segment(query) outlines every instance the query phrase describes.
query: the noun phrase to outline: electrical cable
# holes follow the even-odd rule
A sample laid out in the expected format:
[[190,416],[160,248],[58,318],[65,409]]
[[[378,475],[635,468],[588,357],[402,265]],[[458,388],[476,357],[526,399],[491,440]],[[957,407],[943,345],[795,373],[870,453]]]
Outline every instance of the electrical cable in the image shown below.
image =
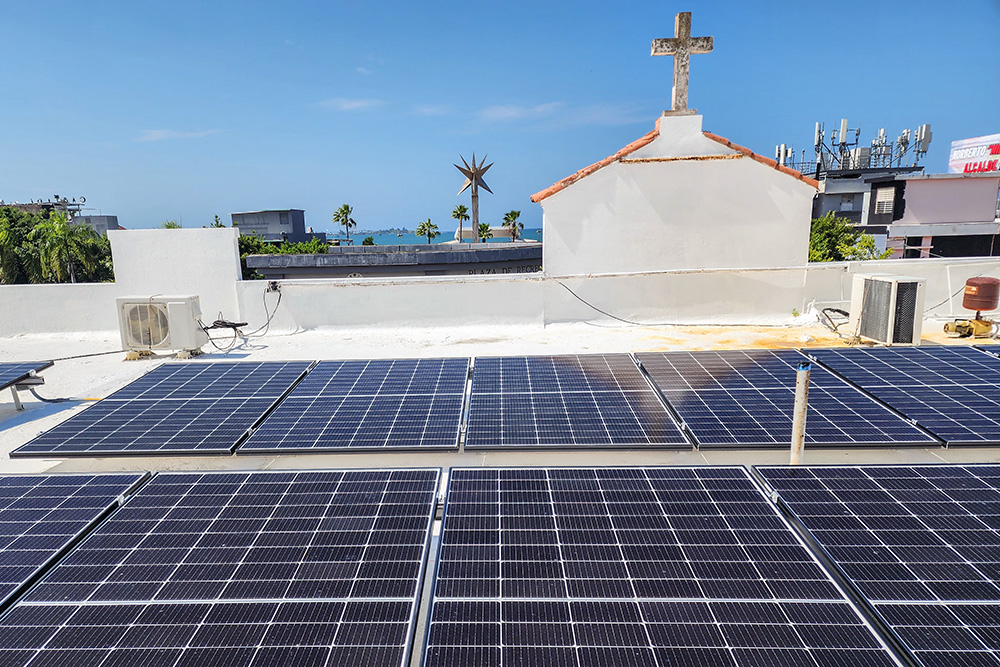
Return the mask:
[[54,404],[70,402],[91,401],[98,401],[103,400],[98,398],[57,398],[53,399],[40,396],[33,387],[28,387],[29,393],[41,402],[45,403]]
[[676,326],[676,323],[645,323],[637,322],[623,318],[617,316],[607,312],[590,303],[578,295],[573,290],[560,280],[555,281],[578,300],[595,311],[613,319],[624,323],[636,326]]

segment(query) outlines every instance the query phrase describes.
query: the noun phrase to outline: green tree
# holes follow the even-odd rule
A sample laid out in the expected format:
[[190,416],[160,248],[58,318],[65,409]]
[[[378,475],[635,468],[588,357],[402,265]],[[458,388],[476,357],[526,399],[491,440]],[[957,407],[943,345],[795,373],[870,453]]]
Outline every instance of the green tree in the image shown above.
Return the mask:
[[470,219],[468,209],[465,205],[459,204],[454,209],[451,215],[452,218],[457,220],[459,224],[458,227],[458,241],[463,243],[463,223]]
[[13,283],[15,280],[20,270],[20,261],[17,253],[18,245],[16,242],[15,231],[10,221],[5,218],[0,218],[0,283]]
[[430,217],[426,220],[418,224],[416,228],[416,235],[421,236],[426,236],[429,245],[434,237],[435,238],[441,234],[438,230],[438,226],[431,222]]
[[238,238],[238,244],[240,255],[242,278],[244,280],[254,280],[263,279],[264,276],[255,270],[248,267],[246,263],[246,258],[251,255],[274,254],[273,248],[264,242],[263,239],[254,232],[250,234],[241,234]]
[[217,213],[214,217],[214,221],[213,222],[210,226],[212,228],[224,228],[225,226],[221,221]]
[[351,216],[353,212],[353,208],[347,204],[344,204],[337,209],[333,215],[332,220],[334,223],[345,228],[347,242],[350,243],[350,232],[352,228],[356,227],[356,223]]
[[809,249],[809,262],[844,261],[854,261],[889,258],[893,251],[879,252],[875,245],[874,238],[858,229],[847,219],[830,212],[823,216],[812,220],[810,232]]
[[63,213],[52,213],[48,219],[36,225],[29,236],[30,240],[37,244],[39,261],[43,281],[49,282],[76,282],[76,268],[78,263],[82,265],[87,273],[92,275],[95,267],[96,259],[96,249],[93,243],[97,233],[88,225],[71,225]]
[[168,220],[161,223],[160,227],[164,229],[181,229],[182,225],[176,221],[172,220]]
[[309,241],[303,242],[283,242],[277,248],[277,254],[327,254],[328,250],[328,246],[326,242],[313,236]]
[[368,236],[363,239],[362,244],[362,245],[367,246],[372,246],[376,245],[373,236]]
[[492,238],[493,234],[488,223],[483,222],[479,224],[477,232],[481,243],[485,243],[488,238]]
[[517,210],[512,210],[504,214],[502,226],[509,229],[512,242],[517,240],[521,235],[521,231],[524,227],[523,223],[518,220],[521,211]]

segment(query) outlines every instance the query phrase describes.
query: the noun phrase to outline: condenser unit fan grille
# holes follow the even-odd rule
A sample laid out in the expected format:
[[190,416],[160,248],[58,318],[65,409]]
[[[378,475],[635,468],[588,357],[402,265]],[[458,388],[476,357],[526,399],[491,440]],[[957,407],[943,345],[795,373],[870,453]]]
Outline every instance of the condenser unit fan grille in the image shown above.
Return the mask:
[[167,310],[164,304],[127,304],[126,309],[126,319],[130,346],[139,347],[152,347],[165,344],[169,337],[169,328]]

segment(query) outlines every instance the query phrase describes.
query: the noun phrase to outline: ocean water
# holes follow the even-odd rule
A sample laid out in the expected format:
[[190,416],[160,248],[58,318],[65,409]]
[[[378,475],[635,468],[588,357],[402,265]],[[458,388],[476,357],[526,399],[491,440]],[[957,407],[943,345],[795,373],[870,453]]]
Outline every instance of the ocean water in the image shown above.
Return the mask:
[[[410,245],[427,243],[426,237],[418,236],[413,233],[406,233],[399,236],[395,234],[368,234],[355,232],[351,234],[352,245],[360,245],[366,236],[373,236],[376,245]],[[531,229],[525,228],[522,232],[522,238],[541,241],[541,229]],[[432,240],[432,243],[440,243],[454,240],[454,231],[441,231],[439,236]],[[509,243],[508,239],[498,238],[496,239],[487,239],[487,243]],[[332,239],[344,239],[343,233],[336,236],[327,236]]]

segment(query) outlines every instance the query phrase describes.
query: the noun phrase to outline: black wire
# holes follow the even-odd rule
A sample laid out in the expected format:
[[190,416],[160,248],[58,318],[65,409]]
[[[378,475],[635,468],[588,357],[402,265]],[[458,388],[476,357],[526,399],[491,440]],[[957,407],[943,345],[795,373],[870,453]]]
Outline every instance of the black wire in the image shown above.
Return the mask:
[[45,403],[56,404],[58,403],[75,402],[81,399],[65,398],[61,398],[51,399],[43,397],[38,394],[33,387],[28,387],[28,391],[38,400]]
[[[282,292],[278,291],[278,296],[273,311],[269,312],[266,301],[267,288],[262,293],[262,301],[265,313],[267,317],[266,323],[246,336],[247,338],[256,336],[261,337],[268,333],[270,324],[280,305],[282,297]],[[258,334],[262,330],[263,328],[263,332]]]
[[555,281],[559,284],[578,300],[592,309],[613,319],[628,324],[638,326],[672,326],[676,323],[645,323],[637,322],[622,318],[607,312],[593,305],[581,297],[565,284],[561,280]]
[[83,358],[128,352],[128,350],[121,349],[123,350],[117,350],[104,352],[84,354],[52,359],[50,361],[54,362],[70,360]]

